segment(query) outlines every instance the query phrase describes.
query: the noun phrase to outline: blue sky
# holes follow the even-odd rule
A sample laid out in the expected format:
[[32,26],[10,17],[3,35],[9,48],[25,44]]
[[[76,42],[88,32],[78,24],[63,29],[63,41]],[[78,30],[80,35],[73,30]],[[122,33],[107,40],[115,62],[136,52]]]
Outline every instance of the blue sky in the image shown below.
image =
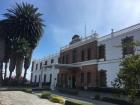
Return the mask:
[[[0,0],[0,12],[1,14],[5,13],[7,8],[14,7],[15,3],[21,3],[22,1],[33,4],[37,7],[39,8],[39,13],[40,11],[43,15],[42,17],[46,26],[44,29],[43,37],[41,39],[37,47],[34,51],[33,55],[33,59],[44,58],[42,57],[47,56],[54,53],[59,52],[60,47],[62,47],[69,43],[69,42],[74,34],[79,34],[79,35],[84,37],[84,28],[86,23],[87,31],[87,35],[90,35],[92,30],[97,32],[101,36],[105,35],[110,33],[113,27],[114,31],[139,23],[140,23],[140,0]],[[1,15],[0,16],[0,20],[1,19],[5,18]]]

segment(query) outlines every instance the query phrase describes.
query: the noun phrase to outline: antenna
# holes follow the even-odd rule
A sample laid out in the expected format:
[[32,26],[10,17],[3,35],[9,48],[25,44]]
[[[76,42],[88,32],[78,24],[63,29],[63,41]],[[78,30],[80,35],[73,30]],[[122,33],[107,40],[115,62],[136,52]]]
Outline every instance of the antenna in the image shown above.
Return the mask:
[[86,36],[86,23],[85,25],[85,38]]

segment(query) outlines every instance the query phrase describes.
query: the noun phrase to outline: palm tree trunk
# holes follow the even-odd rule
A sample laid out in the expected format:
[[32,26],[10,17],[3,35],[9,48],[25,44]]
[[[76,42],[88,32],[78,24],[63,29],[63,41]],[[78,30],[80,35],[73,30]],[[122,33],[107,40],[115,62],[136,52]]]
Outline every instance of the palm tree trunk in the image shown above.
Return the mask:
[[11,79],[12,73],[13,72],[15,68],[16,61],[15,57],[16,58],[14,54],[12,54],[12,56],[10,58],[9,70],[10,74],[9,77],[9,81]]
[[26,79],[27,69],[25,69],[24,74],[23,80],[25,80]]
[[24,57],[20,56],[17,56],[16,63],[16,78],[18,81],[20,77],[22,72],[23,63]]
[[13,71],[10,71],[9,80],[11,80],[12,72]]
[[4,79],[6,79],[7,73],[7,61],[5,64],[5,68]]
[[3,79],[2,73],[3,63],[4,62],[0,61],[0,85]]

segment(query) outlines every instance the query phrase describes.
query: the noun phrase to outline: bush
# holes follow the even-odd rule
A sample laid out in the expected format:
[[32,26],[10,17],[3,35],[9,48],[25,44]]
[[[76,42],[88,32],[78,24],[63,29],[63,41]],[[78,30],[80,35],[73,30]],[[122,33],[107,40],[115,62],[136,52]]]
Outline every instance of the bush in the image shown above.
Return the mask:
[[48,99],[50,99],[51,95],[51,93],[50,92],[46,92],[41,94],[41,98]]
[[59,103],[64,104],[64,98],[59,96],[51,96],[51,99],[50,100],[55,103]]
[[94,99],[99,100],[100,100],[100,95],[98,94],[97,93],[94,97]]
[[86,103],[79,101],[75,100],[77,101],[71,100],[66,100],[65,103],[65,105],[94,105],[90,103]]
[[30,88],[26,88],[24,89],[23,90],[23,91],[28,93],[32,93],[32,89]]
[[103,101],[112,103],[120,105],[130,105],[127,101],[119,99],[107,97],[103,97],[102,100]]

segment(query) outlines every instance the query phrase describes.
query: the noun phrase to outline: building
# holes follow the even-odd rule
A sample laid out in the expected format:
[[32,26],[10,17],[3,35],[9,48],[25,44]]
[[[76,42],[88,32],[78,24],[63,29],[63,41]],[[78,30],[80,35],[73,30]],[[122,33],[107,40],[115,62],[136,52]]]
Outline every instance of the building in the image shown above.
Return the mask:
[[40,86],[38,85],[49,86],[52,90],[56,87],[57,81],[57,75],[59,72],[59,71],[56,67],[55,69],[53,65],[58,64],[58,60],[59,54],[54,54],[56,55],[49,56],[49,57],[37,60],[33,60],[32,62],[31,75],[31,81],[34,86]]
[[[116,78],[120,68],[120,64],[121,60],[127,56],[134,54],[138,54],[140,50],[140,46],[135,46],[129,43],[134,42],[140,42],[140,24],[136,24],[136,25],[131,26],[121,30],[115,32],[113,31],[109,34],[102,37],[99,37],[98,33],[95,33],[85,38],[80,38],[80,36],[75,34],[72,38],[71,42],[67,45],[60,49],[60,54],[59,58],[57,55],[58,62],[56,64],[45,66],[47,68],[54,68],[60,71],[55,74],[57,78],[57,87],[62,88],[75,88],[80,89],[78,88],[88,89],[96,87],[112,87],[111,82]],[[36,79],[40,77],[34,77],[41,73],[38,69],[36,71],[40,72],[36,74],[35,73],[31,75],[33,75],[33,79],[32,81],[36,83],[36,82],[40,81]],[[34,67],[35,65],[37,69],[37,63],[34,62]]]
[[[114,32],[113,31],[109,34],[105,36],[99,38],[97,33],[96,33],[83,39],[81,39],[78,35],[74,35],[70,44],[60,49],[60,57],[59,62],[61,65],[61,67],[59,67],[60,71],[58,77],[58,86],[64,88],[82,88],[87,89],[97,87],[112,87],[111,82],[116,78],[120,68],[120,61],[125,57],[129,55],[139,53],[139,46],[134,46],[130,43],[127,47],[123,47],[121,46],[125,45],[129,43],[127,42],[140,41],[140,24],[136,24],[136,25]],[[116,47],[119,46],[121,47]]]

